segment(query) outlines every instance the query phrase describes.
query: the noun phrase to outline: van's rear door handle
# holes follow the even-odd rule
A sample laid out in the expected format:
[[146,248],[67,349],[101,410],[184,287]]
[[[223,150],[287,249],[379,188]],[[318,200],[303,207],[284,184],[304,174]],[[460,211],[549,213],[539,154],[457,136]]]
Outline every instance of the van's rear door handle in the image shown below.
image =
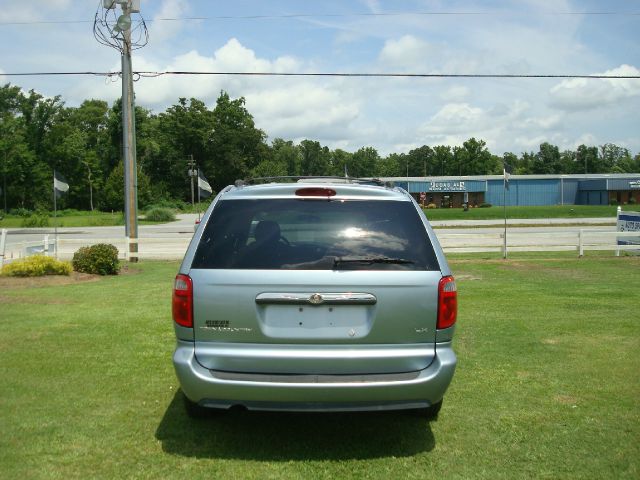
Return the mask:
[[377,298],[373,295],[369,293],[355,293],[351,292],[337,293],[293,293],[280,292],[276,293],[261,293],[256,296],[255,302],[258,304],[278,304],[311,305],[371,305],[376,304]]

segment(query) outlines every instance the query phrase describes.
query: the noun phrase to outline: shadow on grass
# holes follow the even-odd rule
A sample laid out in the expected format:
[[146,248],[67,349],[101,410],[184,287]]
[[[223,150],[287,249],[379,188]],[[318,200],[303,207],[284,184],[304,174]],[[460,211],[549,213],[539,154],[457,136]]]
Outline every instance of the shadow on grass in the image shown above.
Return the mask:
[[163,450],[169,453],[191,457],[256,460],[264,461],[365,459],[394,456],[404,457],[431,450],[435,447],[435,440],[429,422],[423,419],[404,412],[318,413],[284,413],[233,411],[213,415],[207,418],[193,419],[187,416],[183,406],[182,394],[179,390],[168,407],[156,432],[156,437],[162,444]]

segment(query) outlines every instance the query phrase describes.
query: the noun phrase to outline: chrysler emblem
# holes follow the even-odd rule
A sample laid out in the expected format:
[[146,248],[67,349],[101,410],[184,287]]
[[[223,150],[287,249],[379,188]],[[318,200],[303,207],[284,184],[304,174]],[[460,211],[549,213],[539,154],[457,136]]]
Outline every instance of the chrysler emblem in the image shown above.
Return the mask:
[[322,304],[324,300],[321,294],[315,293],[309,297],[308,301],[310,304],[317,305]]

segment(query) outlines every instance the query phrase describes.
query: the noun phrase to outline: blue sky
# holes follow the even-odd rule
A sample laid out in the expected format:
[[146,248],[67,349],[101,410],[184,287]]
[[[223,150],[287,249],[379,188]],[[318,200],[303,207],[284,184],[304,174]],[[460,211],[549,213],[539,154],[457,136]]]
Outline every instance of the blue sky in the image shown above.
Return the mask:
[[[149,26],[150,44],[134,53],[134,70],[149,70],[391,73],[498,74],[640,74],[640,1],[498,0],[486,2],[409,0],[353,0],[313,2],[286,0],[256,1],[142,0],[141,11]],[[485,140],[493,153],[537,151],[540,142],[551,142],[563,149],[612,142],[640,153],[640,80],[309,78],[213,77],[144,77],[135,84],[137,103],[158,113],[182,97],[197,97],[212,107],[221,89],[236,97],[243,96],[257,124],[270,138],[313,139],[331,147],[354,151],[363,146],[374,146],[382,154],[405,152],[421,145],[460,144],[471,136]],[[60,94],[71,107],[90,97],[112,101],[120,95],[120,84],[98,77],[3,77],[1,72],[73,71],[119,71],[119,53],[94,41],[91,24],[99,0],[0,0],[0,79],[49,96]],[[163,18],[208,17],[204,20],[162,20]],[[86,23],[35,23],[31,22],[82,20]],[[609,12],[613,15],[584,15],[579,12]]]

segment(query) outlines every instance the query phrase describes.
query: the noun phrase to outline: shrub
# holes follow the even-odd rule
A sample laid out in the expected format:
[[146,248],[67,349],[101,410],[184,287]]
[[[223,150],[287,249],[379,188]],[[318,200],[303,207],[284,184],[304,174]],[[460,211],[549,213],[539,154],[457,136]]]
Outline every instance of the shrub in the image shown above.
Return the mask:
[[2,276],[30,277],[48,275],[69,275],[72,270],[72,265],[68,262],[58,260],[52,257],[41,255],[36,255],[14,261],[4,266],[0,272]]
[[166,208],[162,208],[156,207],[158,208],[153,208],[147,211],[145,217],[146,220],[158,222],[168,222],[175,221],[175,213],[170,209]]
[[430,203],[425,207],[428,209],[436,209],[437,207],[435,203]]
[[21,217],[28,217],[32,215],[32,211],[29,210],[24,208],[16,208],[10,210],[8,214]]
[[637,203],[635,198],[634,197],[630,197],[628,203],[629,205],[633,205]]
[[76,209],[75,209],[68,208],[57,212],[59,216],[72,216],[85,215],[89,215],[93,212],[87,211],[80,211]]
[[120,268],[118,257],[118,251],[115,246],[108,244],[97,244],[87,247],[82,247],[74,253],[72,261],[73,269],[79,272],[92,274],[107,275],[115,275],[119,272]]
[[612,206],[617,206],[619,204],[617,200],[610,200],[609,205]]
[[21,223],[21,226],[25,228],[32,228],[49,227],[49,217],[45,215],[37,214],[33,214],[28,217],[24,218]]
[[488,203],[483,203],[479,205],[479,208],[488,208],[492,207],[492,204]]
[[154,202],[146,208],[150,210],[157,208],[166,208],[174,210],[183,210],[192,208],[190,203],[188,204],[182,200],[174,199],[161,199]]

